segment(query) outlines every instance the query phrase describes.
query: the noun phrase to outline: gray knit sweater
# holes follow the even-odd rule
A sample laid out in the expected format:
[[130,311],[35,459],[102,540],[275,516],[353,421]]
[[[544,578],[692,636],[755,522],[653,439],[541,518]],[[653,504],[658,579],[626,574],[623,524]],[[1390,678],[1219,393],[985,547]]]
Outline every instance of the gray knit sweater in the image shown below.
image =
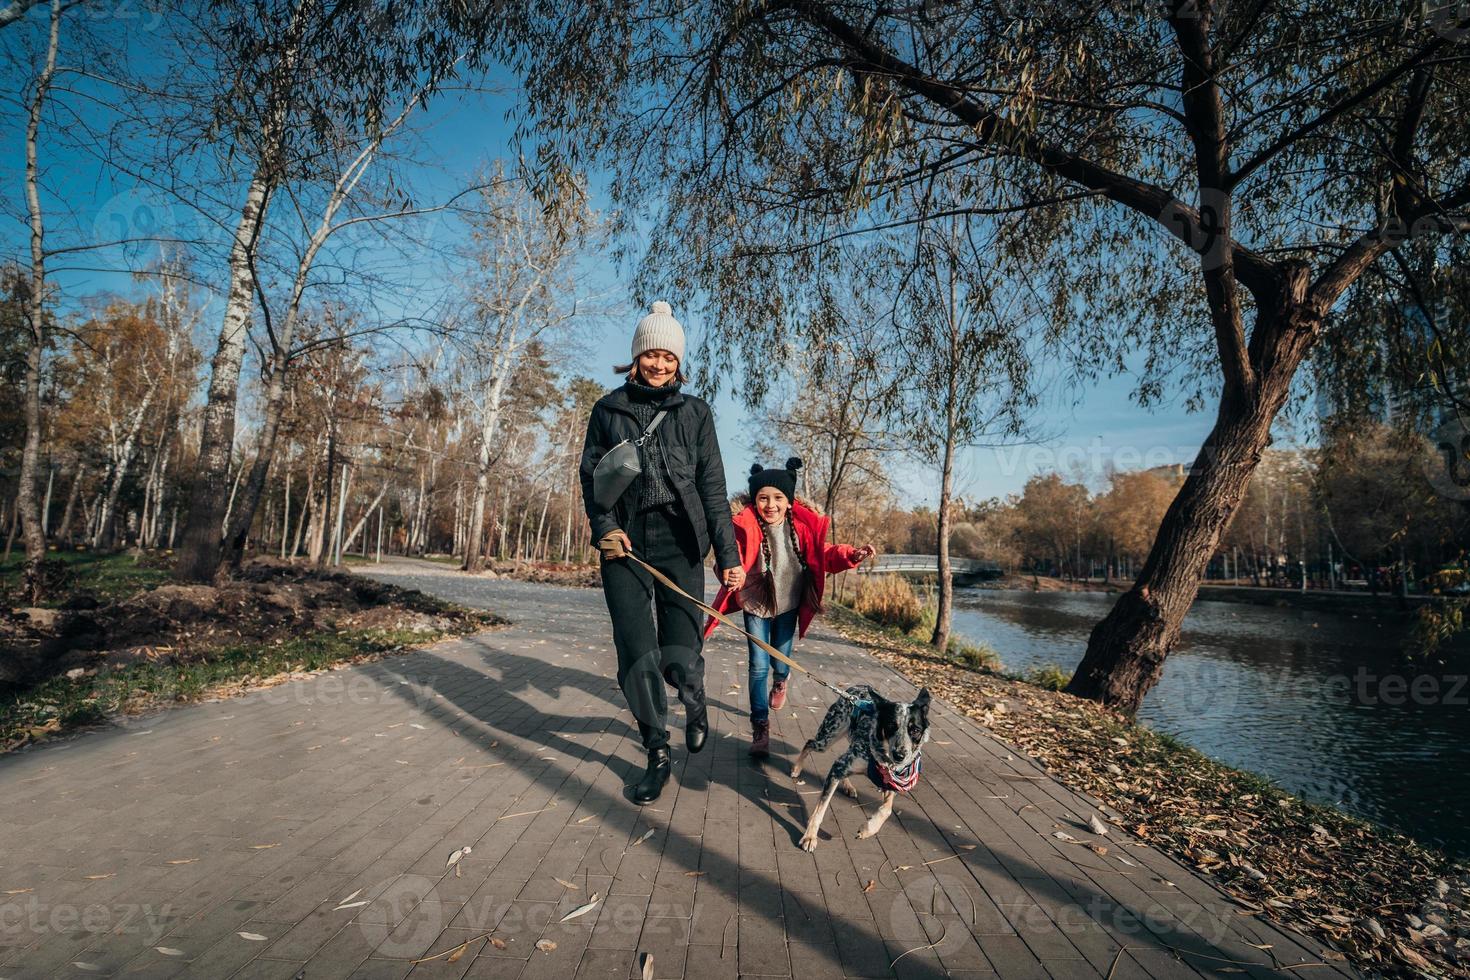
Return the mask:
[[[641,473],[635,482],[637,509],[639,513],[676,501],[676,497],[655,431],[644,443],[640,450]],[[627,384],[630,406],[642,429],[646,430],[660,409],[663,399],[678,389],[674,384],[660,390],[630,380]]]

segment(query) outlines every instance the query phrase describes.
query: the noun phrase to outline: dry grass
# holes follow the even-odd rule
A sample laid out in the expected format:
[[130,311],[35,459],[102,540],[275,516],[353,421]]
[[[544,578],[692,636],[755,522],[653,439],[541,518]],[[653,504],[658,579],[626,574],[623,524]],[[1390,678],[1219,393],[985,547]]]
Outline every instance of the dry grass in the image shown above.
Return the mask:
[[853,608],[861,615],[881,625],[895,628],[907,633],[920,623],[924,613],[924,604],[909,582],[899,575],[869,576],[860,580]]

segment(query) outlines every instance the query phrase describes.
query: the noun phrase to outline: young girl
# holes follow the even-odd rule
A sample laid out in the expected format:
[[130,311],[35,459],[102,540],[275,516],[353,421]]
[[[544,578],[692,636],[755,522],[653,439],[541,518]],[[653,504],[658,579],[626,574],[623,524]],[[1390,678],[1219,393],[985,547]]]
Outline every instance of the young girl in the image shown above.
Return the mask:
[[[874,553],[873,547],[826,543],[830,520],[795,498],[796,473],[802,460],[792,457],[783,469],[763,469],[758,463],[752,467],[749,483],[751,505],[734,515],[735,536],[746,577],[744,585],[736,589],[721,587],[713,606],[724,614],[738,607],[744,611],[745,630],[789,656],[796,635],[804,635],[814,615],[820,611],[826,575],[855,567]],[[764,757],[769,751],[769,711],[783,707],[788,691],[789,667],[748,640],[750,712],[753,730],[750,754]],[[719,622],[710,616],[703,635],[707,638]],[[768,692],[768,676],[774,672],[775,684]]]

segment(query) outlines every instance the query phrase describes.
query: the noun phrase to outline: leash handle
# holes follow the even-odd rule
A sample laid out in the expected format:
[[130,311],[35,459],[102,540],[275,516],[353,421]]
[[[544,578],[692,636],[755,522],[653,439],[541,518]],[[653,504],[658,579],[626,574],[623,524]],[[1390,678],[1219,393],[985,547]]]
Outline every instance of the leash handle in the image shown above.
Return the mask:
[[688,593],[653,565],[634,554],[631,548],[625,547],[626,556],[646,569],[661,583],[722,623],[731,627],[776,659],[805,674],[849,701],[855,700],[852,695],[818,677],[809,670],[782,653],[771,645],[750,633],[701,599],[696,598]]

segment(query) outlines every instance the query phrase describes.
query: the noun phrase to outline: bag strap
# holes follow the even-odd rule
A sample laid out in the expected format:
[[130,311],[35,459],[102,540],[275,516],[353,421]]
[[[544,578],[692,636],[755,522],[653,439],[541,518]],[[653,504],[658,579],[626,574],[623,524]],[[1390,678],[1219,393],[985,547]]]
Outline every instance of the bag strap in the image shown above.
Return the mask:
[[644,442],[653,434],[664,418],[668,414],[668,410],[660,410],[651,421],[640,437],[634,443],[637,447],[641,448]]

